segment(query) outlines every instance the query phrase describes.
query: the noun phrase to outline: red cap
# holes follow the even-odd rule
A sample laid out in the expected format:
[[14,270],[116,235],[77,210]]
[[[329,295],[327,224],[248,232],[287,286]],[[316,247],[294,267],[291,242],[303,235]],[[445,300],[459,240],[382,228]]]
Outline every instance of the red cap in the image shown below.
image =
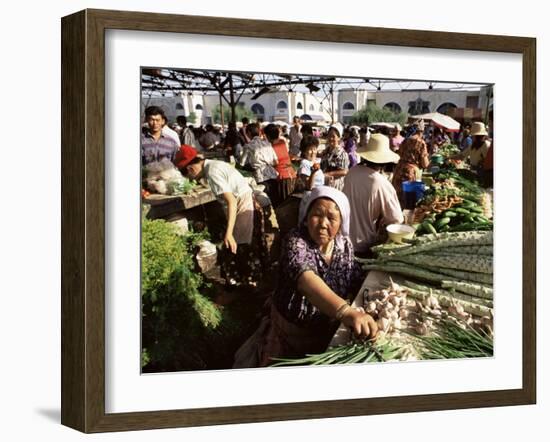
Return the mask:
[[175,157],[174,163],[178,169],[182,169],[186,167],[197,155],[197,151],[192,147],[184,144],[180,148]]

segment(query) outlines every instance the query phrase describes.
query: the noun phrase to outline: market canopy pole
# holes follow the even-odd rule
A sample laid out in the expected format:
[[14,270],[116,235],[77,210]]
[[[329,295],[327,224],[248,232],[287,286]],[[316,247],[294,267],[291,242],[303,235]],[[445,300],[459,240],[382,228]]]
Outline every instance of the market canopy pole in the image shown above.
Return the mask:
[[223,103],[222,99],[223,97],[220,91],[219,93],[219,99],[220,113],[220,117],[222,129],[223,131],[224,126],[224,122],[223,107]]
[[484,122],[485,126],[487,127],[489,120],[489,111],[490,99],[492,98],[493,92],[493,87],[491,86],[489,86],[489,88],[487,92],[487,99],[485,111]]
[[330,93],[331,113],[331,124],[334,124],[335,122],[335,117],[334,98],[334,92],[333,83],[331,83],[330,90],[329,89]]
[[[231,73],[228,76],[229,81],[230,101],[231,121],[235,122],[235,106],[236,106],[234,93],[233,84],[233,77]],[[222,125],[223,127],[223,122]]]

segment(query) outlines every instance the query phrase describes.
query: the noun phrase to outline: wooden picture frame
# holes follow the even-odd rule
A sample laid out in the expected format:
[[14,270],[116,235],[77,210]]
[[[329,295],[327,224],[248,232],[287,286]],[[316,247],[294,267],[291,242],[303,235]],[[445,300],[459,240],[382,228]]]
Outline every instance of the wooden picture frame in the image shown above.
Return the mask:
[[[317,418],[529,404],[535,403],[536,397],[536,44],[535,38],[314,24],[98,10],[87,10],[62,18],[62,401],[61,420],[63,424],[84,432],[97,432]],[[105,410],[105,180],[105,33],[107,29],[131,30],[299,40],[322,42],[332,42],[498,52],[521,54],[523,73],[523,259],[522,388],[506,390],[291,403],[109,414]]]

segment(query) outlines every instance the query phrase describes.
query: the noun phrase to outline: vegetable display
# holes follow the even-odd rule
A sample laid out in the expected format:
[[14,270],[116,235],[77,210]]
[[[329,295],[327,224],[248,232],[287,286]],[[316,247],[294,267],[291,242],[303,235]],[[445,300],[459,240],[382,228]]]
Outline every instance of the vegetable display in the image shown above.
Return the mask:
[[181,236],[173,224],[160,220],[153,221],[143,218],[142,223],[142,242],[141,267],[142,271],[141,288],[142,312],[142,363],[146,371],[152,368],[161,371],[170,369],[205,368],[206,347],[200,342],[199,337],[204,337],[217,332],[222,320],[222,312],[202,292],[204,282],[201,274],[194,271],[194,263],[189,248],[189,241],[194,241],[193,235]]
[[438,154],[443,156],[444,158],[448,158],[458,154],[459,152],[460,154],[460,150],[456,145],[449,143],[448,143],[439,147],[437,151]]
[[309,354],[302,358],[273,358],[274,362],[271,366],[321,365],[330,364],[346,364],[357,363],[380,362],[396,359],[404,352],[385,338],[377,340],[361,342],[355,341],[328,349],[326,352],[317,354]]
[[492,210],[489,196],[479,184],[474,174],[466,169],[456,169],[452,166],[448,166],[432,175],[434,182],[425,194],[424,198],[418,202],[414,215],[414,221],[417,235],[450,231],[492,230],[493,226],[492,217]]
[[[493,275],[492,255],[485,254],[480,256],[477,252],[481,246],[487,252],[492,249],[493,239],[493,232],[451,232],[423,235],[406,244],[395,247],[386,244],[377,246],[372,249],[379,256],[375,259],[360,259],[364,264],[364,268],[368,270],[379,270],[398,273],[410,277],[441,284],[445,281],[467,282],[486,287],[492,285]],[[458,249],[463,253],[448,253],[448,251]]]
[[488,357],[493,355],[492,316],[492,306],[478,306],[471,302],[443,295],[438,290],[408,282],[401,284],[397,284],[390,280],[390,287],[376,291],[366,291],[363,306],[359,308],[372,316],[378,322],[379,334],[376,340],[360,341],[352,337],[348,343],[330,348],[323,353],[306,355],[302,358],[275,358],[272,366],[287,366],[384,362],[392,360],[417,360],[426,359]]
[[489,357],[493,356],[493,340],[490,332],[468,326],[463,326],[452,320],[448,319],[440,320],[441,327],[439,331],[429,336],[415,336],[415,339],[420,340],[419,352],[422,359],[455,359],[470,358]]
[[[375,259],[358,259],[366,270],[383,271],[401,280],[399,284],[392,283],[387,289],[366,293],[362,309],[377,321],[380,337],[375,341],[359,342],[353,339],[349,343],[332,348],[321,354],[308,355],[304,358],[279,360],[275,365],[336,364],[393,360],[487,357],[493,356],[493,229],[491,197],[478,183],[475,174],[465,169],[457,169],[448,164],[432,175],[433,183],[414,211],[416,237],[411,240],[405,239],[403,243],[386,243],[371,248]],[[441,154],[451,156],[456,153],[455,146],[447,146]]]

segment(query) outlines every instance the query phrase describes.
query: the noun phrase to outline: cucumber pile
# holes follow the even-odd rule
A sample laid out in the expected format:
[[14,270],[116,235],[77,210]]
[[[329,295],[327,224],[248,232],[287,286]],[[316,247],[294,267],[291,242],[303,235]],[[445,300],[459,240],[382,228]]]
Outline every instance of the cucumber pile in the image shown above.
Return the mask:
[[[488,230],[493,230],[493,222],[486,216],[491,216],[485,211],[483,203],[485,194],[484,190],[479,184],[474,172],[464,169],[457,169],[451,165],[447,165],[438,172],[433,175],[435,182],[431,189],[426,193],[424,198],[417,205],[417,210],[420,206],[421,217],[415,226],[417,235],[432,234],[444,232]],[[449,205],[442,205],[441,202],[447,202]]]
[[492,230],[494,223],[483,215],[483,208],[475,201],[464,199],[460,204],[456,205],[451,208],[440,213],[432,213],[426,216],[423,221],[415,226],[417,235],[432,233],[432,234],[444,232],[482,230]]

